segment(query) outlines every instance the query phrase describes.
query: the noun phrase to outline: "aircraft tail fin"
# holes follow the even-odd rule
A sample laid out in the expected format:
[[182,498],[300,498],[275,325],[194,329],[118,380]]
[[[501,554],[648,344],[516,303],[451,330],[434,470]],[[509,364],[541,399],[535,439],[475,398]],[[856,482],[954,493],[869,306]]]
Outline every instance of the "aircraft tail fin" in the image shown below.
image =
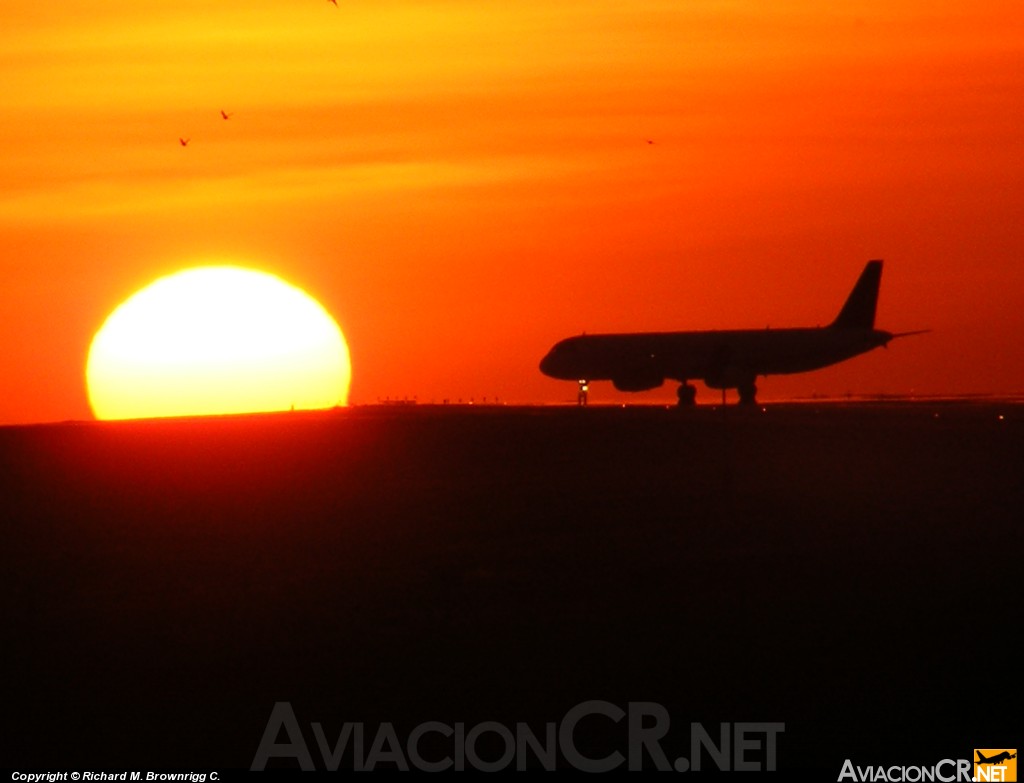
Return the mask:
[[830,326],[834,328],[867,329],[874,329],[874,324],[883,262],[879,260],[872,260],[867,263],[839,314]]

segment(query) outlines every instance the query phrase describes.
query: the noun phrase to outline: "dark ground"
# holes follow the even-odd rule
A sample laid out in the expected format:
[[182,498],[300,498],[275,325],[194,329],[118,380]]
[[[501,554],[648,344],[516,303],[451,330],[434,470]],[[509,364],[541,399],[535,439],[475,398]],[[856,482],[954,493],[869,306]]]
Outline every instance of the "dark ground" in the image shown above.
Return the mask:
[[[971,753],[971,748],[1019,745],[1021,511],[1024,507],[1024,408],[1010,404],[776,405],[764,411],[639,408],[365,408],[334,412],[183,421],[69,424],[0,429],[0,540],[4,722],[0,766],[25,769],[250,767],[275,701],[290,701],[319,768],[321,760],[309,723],[317,721],[335,738],[344,722],[394,723],[400,737],[422,721],[529,723],[538,734],[582,701],[657,702],[669,709],[674,733],[694,722],[777,721],[787,725],[779,740],[779,767],[821,767],[834,781],[843,762],[926,764]],[[599,758],[624,745],[608,719],[596,718],[583,739]]]

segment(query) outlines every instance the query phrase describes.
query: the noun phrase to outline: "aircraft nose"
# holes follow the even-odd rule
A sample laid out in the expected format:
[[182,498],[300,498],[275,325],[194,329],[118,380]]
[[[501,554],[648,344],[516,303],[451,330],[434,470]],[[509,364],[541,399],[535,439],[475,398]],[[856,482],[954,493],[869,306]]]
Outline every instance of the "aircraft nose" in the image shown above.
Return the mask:
[[539,368],[542,373],[551,377],[552,371],[552,352],[549,351],[540,361]]
[[543,374],[553,378],[563,379],[565,371],[565,358],[559,350],[559,344],[550,349],[540,362],[539,369]]

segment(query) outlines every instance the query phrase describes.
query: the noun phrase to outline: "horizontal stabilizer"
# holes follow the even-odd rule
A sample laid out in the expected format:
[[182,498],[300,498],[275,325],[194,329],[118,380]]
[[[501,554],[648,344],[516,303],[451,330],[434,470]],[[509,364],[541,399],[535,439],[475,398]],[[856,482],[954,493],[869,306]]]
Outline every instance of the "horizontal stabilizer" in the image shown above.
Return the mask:
[[930,329],[919,330],[896,333],[892,334],[890,339],[893,339],[912,336],[929,333],[933,330]]

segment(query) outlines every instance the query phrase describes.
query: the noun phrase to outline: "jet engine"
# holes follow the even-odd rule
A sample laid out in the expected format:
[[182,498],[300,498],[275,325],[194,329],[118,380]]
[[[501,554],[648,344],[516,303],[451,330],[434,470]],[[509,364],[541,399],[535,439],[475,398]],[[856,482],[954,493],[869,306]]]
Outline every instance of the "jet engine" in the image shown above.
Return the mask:
[[661,386],[664,382],[664,377],[661,375],[652,371],[646,371],[644,372],[637,372],[626,375],[614,377],[612,380],[614,386],[617,390],[627,392],[636,392],[650,390]]

